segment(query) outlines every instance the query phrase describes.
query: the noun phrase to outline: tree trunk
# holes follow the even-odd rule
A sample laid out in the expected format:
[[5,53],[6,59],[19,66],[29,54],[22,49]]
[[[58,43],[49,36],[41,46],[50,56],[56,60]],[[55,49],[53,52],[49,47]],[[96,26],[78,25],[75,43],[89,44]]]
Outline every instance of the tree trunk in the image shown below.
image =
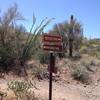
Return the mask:
[[73,40],[69,40],[69,57],[73,57]]
[[24,72],[26,77],[27,76],[28,76],[25,65],[25,63],[22,59],[20,62],[21,66],[23,66]]
[[5,39],[4,32],[1,32],[1,36],[0,37],[1,37],[1,41],[2,47],[5,47]]

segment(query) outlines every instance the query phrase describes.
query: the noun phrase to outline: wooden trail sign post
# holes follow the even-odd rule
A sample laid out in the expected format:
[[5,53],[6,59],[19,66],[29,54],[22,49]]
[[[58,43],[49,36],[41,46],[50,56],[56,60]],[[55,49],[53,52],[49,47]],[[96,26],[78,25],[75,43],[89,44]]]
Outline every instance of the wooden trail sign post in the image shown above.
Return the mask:
[[50,59],[49,72],[49,100],[52,100],[52,73],[54,72],[55,68],[55,58],[54,53],[58,53],[62,52],[62,37],[59,35],[58,35],[44,34],[43,37],[43,50],[50,52]]

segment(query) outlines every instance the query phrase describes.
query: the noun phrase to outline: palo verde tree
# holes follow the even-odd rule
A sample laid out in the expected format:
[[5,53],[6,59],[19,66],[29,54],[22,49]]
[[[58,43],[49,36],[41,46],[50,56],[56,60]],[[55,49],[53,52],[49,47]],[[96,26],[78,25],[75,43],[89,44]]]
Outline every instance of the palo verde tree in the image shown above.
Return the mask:
[[82,43],[83,31],[82,24],[81,26],[80,22],[76,22],[78,21],[72,17],[74,16],[72,14],[69,22],[66,21],[62,23],[58,24],[56,24],[51,32],[51,33],[56,34],[60,34],[62,36],[63,40],[63,46],[64,52],[67,52],[68,49],[69,56],[72,57],[73,55],[73,50],[74,50],[78,51],[81,44]]

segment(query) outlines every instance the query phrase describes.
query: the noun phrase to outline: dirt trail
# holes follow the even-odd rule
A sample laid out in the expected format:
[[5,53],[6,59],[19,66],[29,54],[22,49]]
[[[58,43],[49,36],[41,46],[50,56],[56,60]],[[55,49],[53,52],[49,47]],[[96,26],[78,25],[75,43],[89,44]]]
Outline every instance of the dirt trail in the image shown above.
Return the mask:
[[[67,85],[63,83],[60,82],[60,83],[53,82],[53,100],[89,100],[87,96],[81,92],[79,88],[76,87],[78,86],[67,84]],[[40,82],[36,82],[36,86],[38,87],[38,90],[35,90],[35,94],[39,97],[40,100],[48,100],[48,81],[42,81]],[[43,99],[40,99],[41,98]]]
[[[69,84],[62,81],[58,81],[60,82],[53,82],[53,99],[51,100],[100,100],[100,82],[98,82],[94,84],[89,85],[77,84]],[[48,100],[48,96],[49,84],[48,80],[41,80],[43,81],[34,80],[37,88],[39,89],[32,88],[32,89],[37,97],[40,99],[38,100]],[[2,93],[3,92],[7,91],[7,81],[5,80],[0,80],[0,92],[2,89]],[[12,93],[9,89],[7,97],[8,96],[10,98],[16,98],[12,96],[14,96],[13,91]],[[9,100],[17,100],[15,99],[6,99]]]

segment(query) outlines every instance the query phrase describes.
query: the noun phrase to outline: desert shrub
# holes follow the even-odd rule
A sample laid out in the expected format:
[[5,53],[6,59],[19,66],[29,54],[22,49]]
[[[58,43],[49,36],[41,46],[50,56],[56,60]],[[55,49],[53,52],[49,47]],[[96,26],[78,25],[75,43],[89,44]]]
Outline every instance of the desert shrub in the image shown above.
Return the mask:
[[89,65],[90,67],[91,62],[92,61],[87,60],[89,61],[82,61],[81,63],[86,69]]
[[12,64],[13,64],[13,60],[14,60],[11,55],[11,54],[8,50],[4,48],[0,48],[0,69],[4,70],[5,71],[9,70],[10,69]]
[[100,52],[100,46],[97,46],[96,48],[97,52]]
[[74,53],[72,58],[69,57],[70,59],[74,61],[77,60],[78,60],[82,57],[80,52],[76,52]]
[[83,29],[81,23],[76,20],[77,19],[72,16],[74,15],[71,15],[70,20],[71,21],[68,21],[54,25],[53,29],[49,32],[51,33],[54,34],[60,34],[62,36],[63,42],[63,49],[64,53],[68,53],[70,57],[72,57],[74,53],[73,51],[78,51],[80,47],[80,46],[82,43],[83,33]]
[[88,53],[88,49],[87,46],[83,46],[80,48],[80,52],[84,54],[84,53]]
[[36,100],[34,94],[34,92],[30,90],[31,86],[30,84],[24,81],[12,81],[8,83],[8,87],[13,91],[14,91],[15,95],[17,96],[17,100]]
[[99,60],[95,59],[91,59],[93,60],[83,61],[82,64],[87,70],[87,71],[94,72],[97,70],[97,66],[99,66],[100,64],[99,65]]
[[38,51],[36,54],[37,58],[40,62],[42,64],[48,64],[49,62],[49,54],[45,52],[42,50]]
[[[38,26],[35,26],[36,20],[35,16],[33,16],[33,19],[31,28],[29,32],[28,33],[23,25],[21,25],[17,24],[17,21],[21,21],[26,19],[22,16],[22,15],[18,10],[18,8],[16,4],[14,5],[9,8],[8,9],[1,17],[0,15],[0,49],[2,46],[4,50],[0,50],[0,64],[1,64],[0,66],[5,66],[2,68],[6,68],[9,67],[9,64],[12,64],[12,57],[14,57],[14,59],[18,62],[20,63],[14,63],[16,64],[14,65],[19,65],[23,66],[24,70],[26,70],[24,65],[26,61],[32,58],[34,52],[35,53],[36,53],[38,46],[37,48],[37,43],[40,42],[38,38],[41,38],[44,28],[50,23],[52,19],[44,18],[46,19],[42,20]],[[8,48],[9,50],[11,47],[11,51],[9,52]]]
[[74,70],[72,74],[72,75],[74,79],[82,82],[83,83],[89,83],[89,75],[85,68],[79,67],[75,69]]
[[95,52],[95,57],[98,59],[100,59],[100,52]]
[[33,69],[33,73],[32,74],[37,78],[40,80],[47,79],[49,78],[49,76],[48,72],[46,68],[38,67],[34,67]]

